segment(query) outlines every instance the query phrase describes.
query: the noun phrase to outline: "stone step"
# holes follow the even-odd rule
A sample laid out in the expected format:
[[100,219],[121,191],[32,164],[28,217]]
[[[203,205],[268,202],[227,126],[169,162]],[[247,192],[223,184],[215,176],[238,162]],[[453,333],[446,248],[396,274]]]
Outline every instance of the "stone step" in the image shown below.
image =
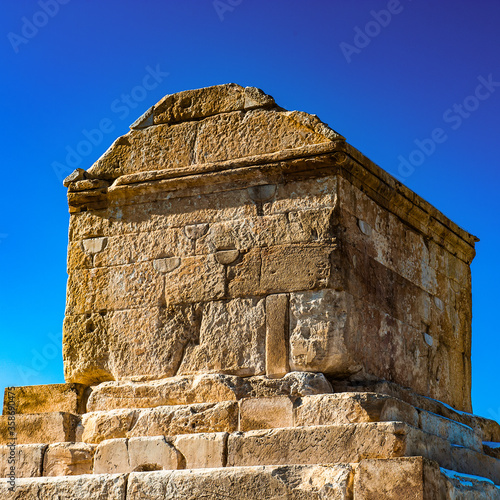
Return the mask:
[[[415,456],[422,456],[436,461],[443,467],[464,473],[484,476],[500,484],[500,460],[471,449],[452,444],[445,439],[428,433],[402,422],[371,422],[352,424],[320,425],[305,427],[292,427],[249,431],[183,434],[167,436],[163,435],[108,439],[97,445],[82,443],[57,443],[46,446],[18,445],[14,450],[16,477],[67,475],[98,473],[125,473],[137,471],[187,469],[272,465],[343,463],[356,463],[366,458],[389,458]],[[9,447],[4,447],[2,462],[13,456]]]
[[96,444],[106,439],[162,435],[172,435],[200,432],[230,432],[273,428],[389,421],[401,421],[448,440],[452,443],[482,452],[483,446],[480,437],[469,427],[426,411],[419,410],[395,398],[373,393],[341,393],[308,396],[297,398],[283,396],[245,399],[236,402],[167,406],[144,409],[126,409],[87,413],[82,418],[82,441]]
[[[196,403],[212,403],[240,400],[246,398],[258,398],[278,396],[286,396],[299,397],[332,393],[332,386],[322,373],[300,372],[291,372],[280,378],[271,378],[266,376],[242,377],[220,374],[212,374],[177,376],[153,381],[119,381],[105,382],[91,388],[80,384],[56,384],[5,388],[3,414],[13,413],[20,414],[30,414],[48,412],[67,412],[77,414],[89,412],[128,408],[132,409],[174,405],[184,405]],[[419,408],[473,428],[485,442],[500,442],[500,424],[492,420],[456,410],[449,406],[438,401],[422,396],[391,382],[378,382],[373,384],[351,385],[332,380],[335,392],[373,392],[387,395]]]
[[259,430],[230,434],[227,443],[227,466],[280,465],[358,462],[364,458],[390,458],[408,456],[422,456],[436,461],[443,467],[468,474],[480,474],[500,485],[500,460],[476,451],[451,444],[446,440],[401,422],[374,422],[370,423],[346,424],[327,426],[305,427]]
[[3,415],[22,414],[31,414],[49,412],[64,412],[78,414],[85,413],[86,409],[86,402],[90,392],[90,388],[84,385],[76,383],[67,383],[65,384],[53,384],[29,386],[11,387],[7,387],[4,392]]
[[100,411],[124,408],[149,408],[168,405],[183,405],[195,403],[213,403],[240,399],[248,397],[265,397],[277,395],[302,396],[332,392],[331,386],[322,373],[300,372],[291,372],[280,378],[272,378],[265,376],[243,377],[221,374],[211,374],[176,376],[152,381],[116,381],[104,382],[91,388],[77,383],[13,387],[5,388],[3,414],[27,414],[60,411],[78,414],[94,411]]
[[102,498],[109,500],[137,500],[147,498],[151,500],[192,500],[196,498],[207,500],[233,499],[244,500],[266,499],[309,500],[324,500],[328,498],[339,500],[370,500],[374,499],[395,500],[409,499],[436,500],[475,499],[500,500],[500,489],[485,478],[465,476],[449,470],[441,469],[436,463],[420,457],[387,459],[364,459],[357,464],[261,466],[164,471],[138,472],[127,474],[102,474],[44,478],[0,479],[0,499],[18,500],[30,498],[49,500],[56,498],[83,500]]
[[374,393],[339,393],[297,397],[282,396],[246,399],[216,403],[164,406],[152,408],[111,410],[86,413],[81,416],[65,413],[24,414],[0,417],[0,444],[10,444],[15,436],[15,444],[48,444],[61,442],[83,441],[92,445],[107,439],[165,435],[172,436],[181,434],[246,431],[260,429],[388,421],[401,421],[431,434],[439,436],[456,445],[483,452],[483,445],[477,433],[467,426],[426,411],[417,409],[395,398]]
[[371,383],[363,383],[353,384],[348,382],[331,380],[333,392],[374,392],[380,394],[384,394],[401,400],[413,406],[433,413],[468,426],[474,429],[480,436],[483,442],[500,442],[500,423],[494,420],[489,419],[469,413],[457,410],[450,406],[437,400],[427,397],[418,394],[409,389],[392,382],[386,381]]
[[43,444],[59,442],[70,442],[79,440],[76,433],[80,423],[80,416],[65,412],[51,412],[49,413],[25,414],[4,415],[0,416],[0,445],[19,444]]

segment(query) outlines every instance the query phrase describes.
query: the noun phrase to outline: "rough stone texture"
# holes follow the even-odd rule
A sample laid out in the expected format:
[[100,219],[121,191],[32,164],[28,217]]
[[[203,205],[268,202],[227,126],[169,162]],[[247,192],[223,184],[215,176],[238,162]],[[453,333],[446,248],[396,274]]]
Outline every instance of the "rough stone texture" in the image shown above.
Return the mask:
[[257,430],[231,434],[228,440],[228,451],[227,466],[236,466],[332,463],[358,462],[367,458],[392,458],[408,456],[421,456],[437,462],[443,467],[468,474],[480,475],[500,485],[500,460],[454,444],[438,436],[433,435],[401,422],[376,422],[273,429],[269,430]]
[[402,499],[409,500],[437,500],[449,498],[443,495],[440,484],[441,474],[438,466],[434,463],[421,457],[414,458],[380,459],[371,459],[363,460],[358,464],[354,478],[354,498],[362,500],[377,499],[398,500]]
[[132,473],[128,479],[127,500],[168,500],[166,499],[187,500],[202,498],[208,500],[219,500],[223,498],[232,498],[240,500],[255,500],[255,498],[266,498],[296,500],[349,500],[350,496],[350,481],[352,467],[348,464],[342,465],[328,466],[244,467],[190,471],[166,471],[146,473]]
[[247,397],[265,397],[285,395],[294,396],[305,396],[332,392],[331,384],[325,379],[323,374],[303,372],[289,372],[283,378],[273,379],[263,376],[243,378],[235,376],[219,374],[211,374],[191,376],[178,376],[150,382],[104,382],[94,387],[88,401],[88,412],[109,410],[123,408],[146,408],[170,405],[182,405],[196,403],[215,403],[224,401],[237,400]]
[[[78,169],[65,179],[70,215],[67,297],[63,344],[66,385],[7,388],[0,428],[0,444],[17,439],[18,475],[80,475],[75,480],[19,479],[15,498],[255,498],[418,499],[497,498],[500,491],[491,482],[500,483],[499,424],[464,412],[471,411],[471,265],[477,240],[362,155],[314,115],[282,109],[261,90],[230,84],[168,95],[132,124],[130,132],[117,140],[88,171]],[[8,480],[0,481],[0,498],[11,498]],[[10,447],[1,446],[0,458],[10,457]],[[99,473],[130,473],[129,477]]]
[[288,296],[285,294],[269,295],[266,300],[266,375],[275,378],[282,377],[289,372],[288,347],[288,320]]
[[265,373],[265,310],[264,301],[255,299],[236,299],[226,302],[212,302],[203,307],[199,339],[197,344],[186,346],[183,360],[179,369],[179,374],[190,374],[208,371],[243,376],[260,375]]
[[80,384],[51,384],[49,385],[44,385],[13,387],[6,388],[4,397],[3,414],[7,415],[9,411],[9,404],[14,405],[16,414],[30,414],[56,411],[81,414],[85,413],[86,401],[88,394],[87,387]]
[[177,436],[174,442],[175,447],[182,456],[182,468],[191,469],[224,467],[226,464],[226,450],[228,433],[201,433],[195,434]]
[[0,446],[0,478],[8,477],[9,474],[14,473],[15,477],[19,478],[38,477],[42,475],[43,458],[46,445],[40,444],[23,444],[25,445],[8,446],[6,445]]
[[120,473],[136,471],[170,470],[181,468],[181,457],[172,444],[166,440],[165,436],[155,436],[153,437],[146,437],[126,439],[113,439],[104,441],[97,446],[94,463],[94,467],[93,471],[95,474],[110,473]]
[[391,457],[405,456],[406,449],[405,432],[408,428],[404,423],[370,423],[291,428],[284,428],[268,430],[257,430],[229,435],[227,466],[281,465],[296,464],[341,463],[358,462],[362,459],[368,457]]
[[[25,414],[15,415],[15,420],[8,421],[11,416],[4,415],[0,417],[0,445],[5,445],[11,443],[13,437],[16,437],[17,444],[23,444],[54,443],[68,441],[75,441],[76,430],[80,420],[78,416],[69,413],[57,412],[50,413],[30,414]],[[15,426],[11,426],[14,421]]]
[[399,421],[419,428],[425,432],[441,437],[458,446],[464,446],[473,450],[482,451],[481,435],[470,427],[427,411],[418,409],[400,400],[374,393],[357,394],[353,393],[342,393],[304,397],[296,400],[293,411],[293,426],[325,425],[368,422]]
[[207,403],[184,406],[167,406],[148,409],[129,410],[125,409],[89,413],[83,416],[82,422],[83,428],[82,441],[89,443],[99,443],[106,439],[166,435],[187,434],[195,432],[232,432],[237,430],[238,424],[238,404],[234,402],[223,402],[214,404]]
[[98,475],[94,476],[82,475],[79,476],[19,479],[15,481],[15,486],[13,492],[9,491],[10,486],[6,479],[0,480],[0,499],[19,500],[33,499],[42,500],[67,499],[76,500],[98,499],[115,500],[125,500],[127,479],[126,475]]
[[43,471],[43,476],[63,476],[72,475],[91,474],[93,469],[93,457],[95,449],[94,445],[83,443],[56,443],[48,446],[44,454]]
[[291,370],[313,371],[360,380],[387,379],[463,410],[470,411],[470,263],[474,254],[475,239],[369,161],[315,116],[281,109],[263,92],[230,84],[168,95],[135,123],[130,133],[118,139],[81,180],[68,183],[71,215],[68,260],[69,281],[64,337],[65,380],[88,384],[137,377],[155,379],[184,374],[223,373],[247,377],[266,373],[276,378]]
[[426,397],[424,397],[408,389],[387,381],[374,383],[365,383],[363,382],[355,384],[351,382],[332,380],[334,392],[374,392],[391,396],[406,402],[412,406],[423,409],[427,411],[465,425],[472,428],[483,441],[500,442],[500,424],[496,421],[479,416],[457,410],[439,401]]
[[239,431],[244,431],[256,429],[268,429],[294,426],[293,401],[287,397],[273,397],[271,398],[263,398],[245,399],[240,402]]
[[500,491],[489,481],[483,478],[464,475],[440,468],[436,463],[421,457],[384,459],[374,459],[362,460],[356,467],[353,490],[355,500],[375,500],[379,499],[390,500],[452,500],[461,499],[494,500],[500,498]]

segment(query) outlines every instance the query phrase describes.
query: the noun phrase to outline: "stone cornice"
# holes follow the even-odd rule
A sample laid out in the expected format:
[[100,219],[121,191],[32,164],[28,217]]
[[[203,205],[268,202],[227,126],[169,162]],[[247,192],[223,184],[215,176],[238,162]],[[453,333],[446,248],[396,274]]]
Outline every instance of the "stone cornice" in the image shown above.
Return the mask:
[[69,183],[68,199],[71,212],[89,209],[99,209],[111,203],[120,205],[138,201],[137,197],[161,196],[162,192],[172,197],[181,197],[242,188],[261,184],[280,183],[298,177],[320,177],[330,175],[340,175],[360,189],[377,203],[435,242],[444,247],[464,261],[470,264],[475,254],[474,246],[478,239],[461,228],[429,203],[401,183],[343,140],[329,142],[259,155],[212,163],[198,164],[175,168],[129,174],[119,177],[111,183],[97,179],[83,179]]

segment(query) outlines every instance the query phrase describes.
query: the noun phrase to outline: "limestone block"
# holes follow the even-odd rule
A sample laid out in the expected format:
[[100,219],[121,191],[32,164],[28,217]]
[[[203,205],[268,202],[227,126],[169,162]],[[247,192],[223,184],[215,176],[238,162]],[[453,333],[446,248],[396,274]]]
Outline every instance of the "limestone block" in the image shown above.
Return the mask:
[[[228,282],[227,289],[229,297],[238,297],[258,295],[270,293],[281,293],[306,289],[323,288],[329,286],[331,271],[331,256],[336,247],[329,245],[292,245],[290,246],[275,246],[261,249],[255,248],[242,255],[239,261],[228,268],[227,280]],[[290,269],[294,269],[294,273],[290,273]]]
[[234,498],[240,500],[254,500],[258,498],[266,498],[296,500],[322,500],[326,499],[339,500],[347,500],[352,497],[350,483],[352,475],[352,467],[347,464],[325,466],[318,465],[312,466],[297,465],[278,467],[269,466],[261,467],[244,467],[198,470],[161,471],[148,473],[132,473],[129,477],[127,493],[127,500],[149,499],[154,500],[190,500],[196,498],[202,498],[208,500],[219,500],[223,498]]
[[408,427],[404,423],[367,423],[309,427],[286,428],[267,430],[257,430],[240,433],[230,434],[228,441],[228,453],[227,466],[278,465],[358,462],[363,458],[371,456],[388,458],[393,457],[404,456],[407,449],[406,439]]
[[165,436],[153,436],[151,437],[145,437],[126,439],[112,439],[103,441],[97,446],[94,463],[94,474],[111,474],[121,472],[163,470],[179,469],[180,461],[180,456],[172,444],[166,440]]
[[136,423],[128,433],[130,437],[149,435],[169,435],[210,432],[233,432],[237,430],[238,420],[238,406],[236,402],[223,402],[214,404],[195,404],[187,406],[167,407],[161,407],[149,410],[140,410]]
[[232,432],[237,430],[238,422],[238,406],[236,402],[222,402],[220,403],[209,403],[178,406],[166,406],[149,409],[130,410],[126,409],[87,413],[82,420],[83,429],[82,441],[97,444],[107,439],[165,435],[169,435],[211,432]]
[[447,469],[440,468],[437,463],[421,457],[407,457],[403,458],[383,459],[366,459],[361,461],[355,469],[353,490],[355,499],[365,500],[376,499],[398,500],[402,499],[449,500],[454,500],[458,498],[465,498],[473,500],[492,499],[500,498],[500,494],[491,481],[481,477],[461,474]]
[[64,323],[63,348],[63,355],[65,362],[65,377],[67,381],[76,381],[89,384],[108,380],[129,378],[133,376],[151,378],[158,378],[175,375],[182,360],[184,347],[190,342],[196,342],[199,337],[199,313],[190,305],[175,305],[166,307],[155,307],[96,313],[89,315],[66,316]]
[[419,410],[419,428],[428,433],[434,434],[443,438],[458,446],[462,446],[479,452],[483,451],[482,441],[480,436],[470,427],[427,411]]
[[128,382],[116,381],[104,382],[94,387],[87,404],[88,412],[111,410],[121,408],[149,408],[170,405],[182,405],[194,403],[215,403],[223,401],[238,400],[244,397],[264,397],[285,395],[296,396],[302,396],[332,392],[331,386],[322,373],[296,372],[289,372],[282,378],[274,379],[263,376],[259,376],[243,378],[221,374],[210,374],[178,376],[147,382]]
[[75,441],[75,436],[76,428],[80,420],[78,416],[69,413],[59,412],[52,412],[48,413],[9,415],[0,416],[0,445],[10,444],[15,436],[18,444],[57,443],[55,442]]
[[[203,163],[220,161],[267,153],[300,147],[306,144],[316,144],[328,142],[339,137],[332,130],[324,126],[318,118],[299,112],[286,112],[256,109],[245,113],[239,111],[211,117],[202,121],[198,130],[195,152],[196,163]],[[233,137],[232,141],[219,141],[219,137]]]
[[221,113],[260,107],[272,107],[275,99],[254,87],[248,87],[244,88],[235,84],[224,84],[200,89],[190,90],[168,95],[161,99],[154,107],[154,124],[173,123],[204,118]]
[[126,234],[99,238],[106,240],[106,244],[100,252],[89,255],[84,249],[84,243],[95,238],[71,241],[68,248],[68,271],[70,272],[74,269],[100,267],[118,266],[166,258],[167,257],[180,258],[194,253],[194,245],[185,235],[181,228],[167,228],[163,230],[154,230],[131,234]]
[[405,422],[415,427],[419,426],[419,414],[417,410],[408,404],[397,399],[374,393],[339,393],[335,394],[316,395],[303,397],[297,400],[294,406],[294,426],[303,426],[328,425],[369,422],[396,421]]
[[260,398],[244,399],[240,401],[240,407],[239,430],[244,431],[258,429],[265,429],[291,427],[294,425],[293,411],[293,400],[288,397],[272,397],[268,398]]
[[488,455],[481,452],[478,452],[459,445],[452,445],[450,452],[446,459],[442,459],[439,464],[446,468],[468,474],[480,476],[492,480],[496,485],[500,485],[500,459]]
[[214,255],[207,255],[205,256],[186,257],[181,259],[179,266],[175,268],[166,276],[165,287],[165,299],[167,304],[192,303],[221,299],[224,295],[225,281],[225,275],[224,266],[217,261]]
[[173,445],[166,440],[164,436],[159,437],[143,437],[129,438],[128,444],[129,465],[133,471],[145,471],[167,469],[175,469],[179,468],[181,458]]
[[186,346],[183,359],[178,372],[179,375],[207,372],[215,372],[243,376],[259,375],[265,373],[265,351],[266,325],[264,300],[254,299],[233,299],[235,300],[210,302],[202,306],[202,317],[198,343],[193,343]]
[[[260,280],[261,289],[268,293],[275,293],[327,287],[331,269],[330,257],[335,248],[327,245],[315,246],[308,245],[306,246],[293,246],[287,247],[281,246],[262,249],[261,254],[262,264]],[[292,268],[294,272],[290,272]]]
[[17,478],[38,477],[42,475],[43,456],[47,445],[41,444],[17,444],[13,446],[4,445],[0,446],[0,478],[8,478],[10,473]]
[[288,328],[289,323],[288,312],[289,308],[288,301],[288,297],[285,293],[284,294],[271,295],[266,298],[266,375],[270,377],[282,377],[289,371],[288,350],[288,340],[289,335]]
[[56,443],[48,446],[45,452],[43,464],[43,476],[62,476],[86,474],[92,474],[93,457],[95,449],[95,445],[83,443]]
[[457,473],[456,471],[441,468],[441,486],[440,491],[442,495],[439,499],[444,498],[447,500],[453,500],[460,498],[475,500],[496,500],[500,499],[499,485],[495,485],[492,481],[480,476]]
[[109,311],[161,305],[163,301],[164,277],[154,270],[152,262],[140,263],[142,264],[90,269],[76,269],[70,273],[68,280],[68,290],[66,308],[66,314],[71,315],[104,311]]
[[[467,474],[476,474],[483,464],[481,475],[498,482],[498,460],[494,458],[450,443],[441,437],[430,434],[402,422],[370,422],[363,423],[301,427],[249,431],[230,435],[228,441],[228,466],[247,466],[261,464],[297,464],[358,462],[364,458],[390,458],[406,456],[422,456],[438,462],[441,466],[454,469]],[[461,461],[457,459],[457,452],[462,457]]]
[[9,491],[10,485],[6,479],[0,480],[0,499],[19,500],[31,499],[44,500],[64,499],[79,500],[84,500],[100,498],[110,500],[124,500],[126,493],[126,484],[127,476],[125,475],[85,475],[60,477],[28,478],[16,480],[13,492]]
[[228,433],[199,433],[197,434],[188,434],[175,437],[174,445],[183,458],[182,468],[191,469],[224,467],[226,463],[226,448]]
[[197,242],[197,253],[211,253],[224,249],[235,249],[241,251],[247,251],[256,247],[269,247],[279,245],[318,242],[333,242],[335,237],[334,228],[334,221],[335,217],[333,208],[322,208],[318,209],[308,209],[291,211],[285,214],[275,214],[264,216],[243,218],[219,222],[211,224],[208,233]]
[[87,176],[108,180],[115,179],[122,175],[149,170],[157,170],[179,166],[190,165],[193,161],[193,150],[196,138],[197,123],[191,122],[172,125],[160,125],[142,130],[134,130],[116,140],[97,162],[87,171]]
[[108,439],[101,442],[96,448],[93,467],[93,474],[114,474],[120,472],[131,472],[127,445],[128,440],[125,438],[118,438],[116,439]]
[[426,397],[422,396],[411,390],[389,381],[377,382],[371,383],[367,382],[353,385],[339,381],[333,381],[333,392],[374,392],[380,394],[385,394],[391,396],[407,403],[414,407],[427,411],[465,425],[473,429],[480,438],[484,441],[492,441],[500,442],[500,424],[496,421],[461,411],[456,410],[450,406],[439,401]]
[[379,499],[396,500],[404,499],[411,500],[423,499],[428,500],[444,500],[452,497],[444,496],[441,481],[441,473],[437,464],[422,457],[414,457],[410,458],[374,459],[363,460],[358,464],[354,477],[354,499],[361,500]]
[[351,312],[351,306],[345,293],[332,290],[321,290],[317,291],[290,293],[290,369],[295,370],[318,371],[337,374],[353,373],[360,370],[361,366],[355,363],[346,343],[345,332],[348,325],[348,317]]
[[[338,178],[334,175],[310,179],[300,179],[290,182],[277,184],[276,193],[274,198],[264,203],[262,209],[264,215],[279,214],[290,214],[291,221],[302,215],[302,211],[306,210],[337,209],[339,205],[338,190]],[[337,217],[332,217],[331,221],[334,225]]]
[[127,432],[132,426],[137,414],[137,410],[120,409],[122,410],[114,410],[107,412],[93,412],[83,415],[82,420],[83,431],[82,436],[82,441],[88,443],[97,444],[105,440],[117,438],[122,438],[127,436]]
[[26,386],[18,387],[10,387],[5,390],[3,413],[6,416],[9,412],[9,404],[15,405],[15,414],[22,414],[51,412],[55,411],[73,413],[84,413],[86,402],[88,395],[87,387],[81,384],[51,384],[47,385]]

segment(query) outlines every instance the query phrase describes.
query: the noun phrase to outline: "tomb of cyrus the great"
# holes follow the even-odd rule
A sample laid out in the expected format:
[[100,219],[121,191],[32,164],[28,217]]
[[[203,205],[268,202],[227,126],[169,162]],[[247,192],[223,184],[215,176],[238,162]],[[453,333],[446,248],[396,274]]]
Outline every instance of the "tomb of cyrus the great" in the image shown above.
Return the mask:
[[0,428],[0,499],[109,499],[113,500],[310,499],[377,500],[500,499],[500,424],[471,413],[471,265],[476,239],[364,156],[315,115],[283,109],[259,89],[228,84],[168,95],[147,111],[88,170],[78,169],[65,179],[70,213],[67,296],[62,349],[66,384],[6,388]]

